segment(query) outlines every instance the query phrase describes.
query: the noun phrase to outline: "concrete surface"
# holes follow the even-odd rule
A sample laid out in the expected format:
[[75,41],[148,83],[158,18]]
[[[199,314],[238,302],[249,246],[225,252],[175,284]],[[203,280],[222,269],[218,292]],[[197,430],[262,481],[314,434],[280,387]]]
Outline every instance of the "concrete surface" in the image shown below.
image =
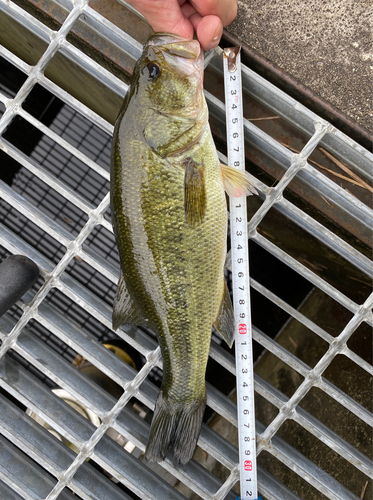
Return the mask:
[[373,0],[250,0],[238,0],[238,14],[236,19],[226,30],[282,69],[364,127],[372,131],[373,125]]

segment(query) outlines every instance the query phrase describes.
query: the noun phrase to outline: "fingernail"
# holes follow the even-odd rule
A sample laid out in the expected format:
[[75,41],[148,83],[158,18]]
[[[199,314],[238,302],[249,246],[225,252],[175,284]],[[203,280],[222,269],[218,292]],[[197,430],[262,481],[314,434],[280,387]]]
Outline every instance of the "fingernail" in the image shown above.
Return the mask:
[[218,42],[220,39],[222,35],[222,31],[220,25],[215,31],[212,41],[214,42]]
[[223,31],[222,26],[218,26],[215,31],[214,35],[212,39],[212,43],[215,47],[219,42],[221,37],[222,37]]

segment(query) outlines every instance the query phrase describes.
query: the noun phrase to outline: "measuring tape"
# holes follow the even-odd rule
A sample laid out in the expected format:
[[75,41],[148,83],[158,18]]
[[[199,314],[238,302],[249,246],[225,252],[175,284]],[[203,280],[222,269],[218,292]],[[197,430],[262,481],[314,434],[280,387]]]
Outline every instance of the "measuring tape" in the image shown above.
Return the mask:
[[[258,498],[257,483],[254,396],[254,385],[252,347],[252,341],[248,252],[246,197],[230,199],[231,255],[232,265],[233,295],[235,322],[235,342],[238,426],[239,451],[241,500],[254,500]],[[224,75],[228,155],[228,165],[245,171],[243,112],[240,56],[240,47],[224,49]]]

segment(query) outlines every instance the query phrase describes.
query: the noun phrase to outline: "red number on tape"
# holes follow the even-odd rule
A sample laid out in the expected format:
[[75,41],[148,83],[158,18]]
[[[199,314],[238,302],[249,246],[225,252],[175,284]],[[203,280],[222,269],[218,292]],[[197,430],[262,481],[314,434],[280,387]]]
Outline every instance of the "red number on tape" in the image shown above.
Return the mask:
[[247,332],[247,328],[246,324],[239,324],[239,334],[246,334]]

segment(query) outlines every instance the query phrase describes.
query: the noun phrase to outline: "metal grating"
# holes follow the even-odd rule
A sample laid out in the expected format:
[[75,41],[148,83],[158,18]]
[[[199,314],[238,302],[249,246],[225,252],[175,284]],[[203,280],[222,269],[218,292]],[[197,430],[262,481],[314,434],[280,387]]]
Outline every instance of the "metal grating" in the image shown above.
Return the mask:
[[[194,460],[180,470],[167,461],[152,469],[140,459],[147,442],[149,424],[129,405],[134,398],[146,409],[152,410],[157,396],[157,374],[162,366],[159,350],[151,333],[135,328],[122,328],[117,335],[142,357],[142,367],[137,371],[107,350],[101,342],[118,337],[111,332],[111,304],[119,274],[109,212],[109,153],[112,125],[45,76],[45,70],[58,52],[116,95],[123,97],[128,86],[68,41],[67,37],[79,19],[133,61],[140,55],[141,45],[91,8],[87,0],[55,3],[67,12],[60,30],[54,31],[13,2],[0,0],[0,15],[7,15],[46,44],[36,65],[29,65],[5,47],[0,47],[0,56],[24,74],[24,81],[13,95],[0,86],[0,150],[22,167],[11,187],[0,180],[1,206],[0,246],[3,255],[24,253],[38,264],[42,277],[30,293],[1,319],[0,376],[0,481],[1,498],[94,499],[140,498],[165,500],[182,498],[233,499],[238,495],[232,489],[238,480],[237,451],[222,432],[205,424],[198,444],[206,457],[224,467],[225,476],[218,476],[206,460]],[[318,392],[331,404],[323,410],[327,415],[339,405],[359,432],[373,427],[370,403],[336,382],[327,370],[342,358],[362,371],[359,380],[371,383],[373,368],[367,356],[350,346],[353,335],[366,335],[361,329],[372,325],[373,295],[365,285],[360,294],[346,293],[346,287],[336,287],[317,256],[311,264],[299,254],[291,252],[261,229],[267,217],[274,211],[303,231],[307,238],[320,242],[325,253],[338,255],[338,273],[344,274],[343,262],[357,269],[360,276],[373,277],[372,262],[361,248],[289,200],[286,192],[296,181],[308,196],[320,196],[347,223],[371,239],[372,209],[308,162],[315,148],[322,146],[368,182],[372,180],[373,155],[244,66],[243,82],[246,93],[307,137],[299,153],[294,153],[251,121],[245,119],[245,137],[248,148],[259,152],[282,171],[275,185],[256,179],[262,194],[249,223],[250,240],[293,271],[338,308],[343,325],[337,332],[320,325],[311,315],[256,278],[251,280],[253,290],[287,313],[289,320],[305,327],[326,347],[311,366],[287,345],[265,333],[254,323],[254,339],[264,350],[261,356],[270,355],[289,368],[296,382],[292,390],[279,390],[256,364],[255,389],[258,397],[272,406],[272,419],[257,420],[257,446],[259,469],[259,491],[265,499],[304,498],[357,499],[369,491],[373,470],[367,444],[348,438],[304,404],[311,392]],[[38,84],[65,103],[55,120],[48,126],[27,111],[26,101]],[[336,460],[336,469],[327,470],[310,452],[286,438],[285,425],[304,430]],[[20,117],[44,135],[30,155],[23,152],[8,139],[7,132]],[[208,406],[230,426],[237,425],[236,404],[213,383],[208,384]],[[122,394],[115,398],[71,364],[79,354],[122,388]],[[56,387],[64,389],[101,419],[97,428],[50,389]],[[234,357],[213,336],[210,356],[228,374],[235,374]],[[218,127],[225,123],[224,103],[206,90],[211,118]],[[130,452],[106,433],[111,427],[137,448]],[[29,416],[31,410],[66,440],[62,442]],[[218,75],[223,73],[219,57],[212,57],[210,67]],[[347,482],[349,473],[359,482]],[[283,469],[272,468],[274,459]]]

